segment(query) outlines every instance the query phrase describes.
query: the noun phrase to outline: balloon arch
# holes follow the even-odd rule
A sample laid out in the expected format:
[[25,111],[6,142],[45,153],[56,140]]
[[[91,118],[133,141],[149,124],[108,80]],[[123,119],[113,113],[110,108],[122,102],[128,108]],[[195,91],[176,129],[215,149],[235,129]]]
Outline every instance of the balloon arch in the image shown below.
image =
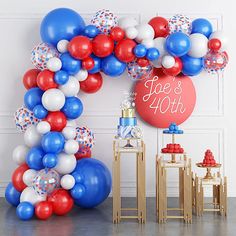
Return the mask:
[[[5,194],[7,201],[12,205],[17,207],[16,212],[18,217],[23,220],[30,220],[35,214],[38,219],[47,219],[53,214],[64,215],[72,209],[74,203],[83,208],[92,208],[104,201],[109,195],[111,188],[111,176],[109,170],[102,162],[91,157],[91,149],[94,144],[94,134],[88,127],[76,127],[74,121],[83,113],[83,104],[77,96],[80,90],[87,93],[95,93],[102,87],[103,81],[101,72],[112,77],[120,76],[127,70],[129,76],[134,82],[139,81],[136,86],[137,98],[137,111],[144,120],[157,127],[167,127],[170,121],[181,123],[190,116],[195,104],[195,89],[188,76],[194,76],[200,73],[203,69],[211,73],[216,73],[224,69],[228,61],[226,50],[226,39],[221,31],[214,31],[210,22],[206,19],[200,18],[192,21],[186,16],[179,14],[175,15],[168,20],[158,16],[153,18],[147,23],[138,23],[135,19],[128,17],[118,19],[110,10],[100,10],[93,17],[90,24],[86,26],[82,17],[75,11],[65,8],[59,8],[48,13],[41,22],[40,33],[43,42],[34,47],[31,54],[31,61],[35,68],[27,71],[23,78],[23,83],[27,91],[24,97],[24,105],[15,112],[15,120],[17,128],[24,133],[24,144],[16,147],[13,152],[13,159],[19,166],[12,175],[12,182],[8,184]],[[153,114],[147,110],[153,108],[153,99],[160,102],[155,107],[156,120],[168,120],[167,123],[152,121]],[[169,101],[173,98],[172,107],[163,108],[164,101]],[[181,94],[181,99],[190,101],[187,106],[182,100],[177,103],[175,96]],[[158,79],[163,78],[156,86],[152,92],[153,85]],[[179,111],[173,108],[173,104],[180,104]],[[146,105],[151,96],[152,104]],[[165,96],[161,98],[161,91]],[[149,89],[148,84],[152,85]]]

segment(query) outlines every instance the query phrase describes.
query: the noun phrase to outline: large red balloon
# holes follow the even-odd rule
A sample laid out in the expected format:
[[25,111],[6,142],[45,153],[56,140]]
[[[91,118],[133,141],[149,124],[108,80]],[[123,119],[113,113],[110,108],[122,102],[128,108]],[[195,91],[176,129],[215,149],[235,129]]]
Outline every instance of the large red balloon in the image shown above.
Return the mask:
[[165,128],[169,127],[170,123],[174,122],[178,125],[184,122],[191,114],[195,106],[196,100],[196,95],[195,88],[192,81],[189,77],[183,75],[176,77],[169,76],[165,75],[162,69],[154,69],[153,74],[149,79],[143,80],[136,83],[134,91],[137,95],[136,96],[136,109],[142,119],[151,125],[160,128]]
[[94,93],[98,91],[102,86],[103,82],[103,80],[102,76],[100,72],[98,72],[94,74],[88,74],[88,78],[87,76],[86,80],[80,82],[80,89],[85,92],[88,93]]
[[168,75],[172,76],[176,76],[181,73],[182,69],[182,62],[180,58],[176,57],[175,60],[175,65],[173,67],[169,68],[164,68],[164,67],[162,68],[165,74]]
[[51,126],[51,130],[54,131],[59,131],[59,132],[63,130],[63,129],[66,125],[67,124],[67,120],[65,114],[63,112],[59,111],[54,111],[56,112],[49,112],[46,118],[45,119],[50,125]]
[[37,84],[40,89],[45,91],[52,88],[57,88],[58,86],[56,82],[54,80],[54,75],[55,73],[51,71],[47,70],[43,70],[45,71],[42,71],[38,74],[37,79]]
[[45,220],[49,218],[52,214],[53,212],[52,203],[47,201],[41,201],[43,202],[39,202],[35,207],[35,214],[38,219]]
[[84,36],[76,36],[69,42],[68,46],[68,50],[72,57],[76,58],[77,59],[82,60],[88,57],[92,52],[92,44],[89,38],[88,38]]
[[154,30],[155,34],[155,38],[160,37],[164,37],[168,36],[169,32],[168,22],[165,18],[161,17],[157,17],[159,16],[152,18],[149,22],[148,24],[152,26]]
[[29,70],[24,74],[23,79],[23,83],[26,89],[31,89],[29,88],[37,87],[37,77],[40,72],[40,70],[38,69],[31,69]]
[[52,203],[53,213],[55,213],[57,215],[64,215],[68,213],[72,208],[74,203],[73,199],[67,191],[63,189],[56,189],[58,190],[54,190],[50,196],[48,197],[48,201]]
[[29,169],[28,165],[27,164],[23,164],[21,165],[17,168],[15,170],[13,173],[12,178],[12,183],[16,190],[19,190],[17,191],[21,192],[27,187],[23,181],[23,175],[25,171]]
[[100,57],[105,57],[109,55],[113,52],[114,46],[114,42],[112,38],[107,35],[103,34],[99,34],[93,39],[92,44],[93,53],[97,56]]
[[125,35],[125,31],[121,28],[117,26],[115,27],[113,27],[110,32],[110,34],[111,38],[115,41],[119,41],[123,39]]
[[136,45],[136,44],[133,40],[129,39],[124,39],[120,41],[119,41],[116,46],[115,49],[115,55],[120,61],[128,63],[129,62],[133,61],[135,58],[135,54],[134,56],[133,50]]

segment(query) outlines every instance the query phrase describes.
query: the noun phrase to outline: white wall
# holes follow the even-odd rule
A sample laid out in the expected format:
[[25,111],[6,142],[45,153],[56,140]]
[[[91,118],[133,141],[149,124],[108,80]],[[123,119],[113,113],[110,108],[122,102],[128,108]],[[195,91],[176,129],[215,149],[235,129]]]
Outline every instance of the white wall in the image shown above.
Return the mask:
[[[236,130],[235,126],[236,88],[236,67],[234,63],[236,59],[235,41],[236,33],[235,14],[233,5],[234,1],[225,1],[215,0],[207,1],[203,0],[193,1],[185,0],[173,1],[167,0],[163,1],[155,0],[136,1],[132,0],[128,1],[124,0],[115,1],[67,0],[54,1],[42,0],[9,0],[0,2],[0,114],[0,194],[3,195],[4,189],[11,177],[11,173],[15,167],[11,156],[13,148],[17,145],[23,143],[22,135],[15,130],[13,119],[13,114],[16,109],[23,104],[24,89],[22,83],[22,76],[27,69],[31,68],[30,61],[30,51],[33,46],[40,42],[39,27],[41,17],[51,9],[64,6],[73,8],[82,14],[88,20],[93,13],[102,8],[111,9],[120,16],[131,14],[142,21],[148,20],[157,14],[167,17],[176,13],[183,13],[193,17],[208,17],[217,29],[223,28],[230,40],[229,49],[230,62],[223,76],[217,77],[202,73],[200,76],[192,78],[197,90],[197,105],[193,115],[182,127],[186,134],[177,140],[182,144],[195,164],[203,158],[204,151],[208,148],[212,149],[216,157],[223,165],[222,172],[229,178],[229,196],[236,196],[235,182],[236,178],[235,136]],[[79,124],[86,124],[94,130],[96,134],[97,143],[94,149],[94,156],[105,162],[111,170],[112,160],[112,141],[120,113],[119,108],[120,102],[123,97],[123,91],[131,88],[133,82],[125,75],[120,78],[104,78],[104,85],[101,91],[93,95],[80,94],[84,103],[85,111],[83,117],[79,120]],[[156,153],[167,141],[160,131],[139,121],[144,131],[144,137],[147,147],[147,162],[146,166],[147,172],[147,196],[154,196],[155,190],[155,170],[154,166]],[[129,196],[135,194],[134,158],[126,157],[123,162],[122,191],[124,195]],[[177,175],[170,173],[169,195],[177,194]],[[196,169],[193,163],[193,170],[200,171]]]

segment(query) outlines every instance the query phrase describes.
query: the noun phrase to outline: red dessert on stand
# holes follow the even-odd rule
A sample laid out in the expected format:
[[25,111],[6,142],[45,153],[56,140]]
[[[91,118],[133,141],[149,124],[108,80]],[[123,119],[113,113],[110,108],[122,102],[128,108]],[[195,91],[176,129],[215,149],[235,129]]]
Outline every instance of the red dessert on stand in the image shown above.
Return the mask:
[[180,144],[175,144],[169,143],[171,144],[167,144],[166,147],[167,148],[162,148],[162,153],[184,153],[184,149],[182,148]]
[[217,165],[216,161],[215,160],[212,152],[210,151],[212,150],[207,149],[209,150],[206,150],[204,158],[202,163],[199,163],[203,165],[201,166],[208,167],[213,167]]

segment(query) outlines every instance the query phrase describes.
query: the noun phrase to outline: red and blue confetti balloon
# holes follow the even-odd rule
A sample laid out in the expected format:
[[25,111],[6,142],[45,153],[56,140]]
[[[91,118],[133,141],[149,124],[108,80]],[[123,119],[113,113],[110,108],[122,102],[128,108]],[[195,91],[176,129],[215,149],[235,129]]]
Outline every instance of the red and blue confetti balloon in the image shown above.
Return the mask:
[[76,132],[77,130],[75,140],[79,143],[80,149],[82,149],[86,147],[87,148],[91,148],[93,147],[95,143],[95,139],[94,134],[88,127],[76,127]]
[[180,14],[177,14],[175,15],[169,19],[168,26],[169,26],[170,34],[177,32],[181,32],[187,34],[187,35],[191,34],[192,26],[190,18],[184,15]]

